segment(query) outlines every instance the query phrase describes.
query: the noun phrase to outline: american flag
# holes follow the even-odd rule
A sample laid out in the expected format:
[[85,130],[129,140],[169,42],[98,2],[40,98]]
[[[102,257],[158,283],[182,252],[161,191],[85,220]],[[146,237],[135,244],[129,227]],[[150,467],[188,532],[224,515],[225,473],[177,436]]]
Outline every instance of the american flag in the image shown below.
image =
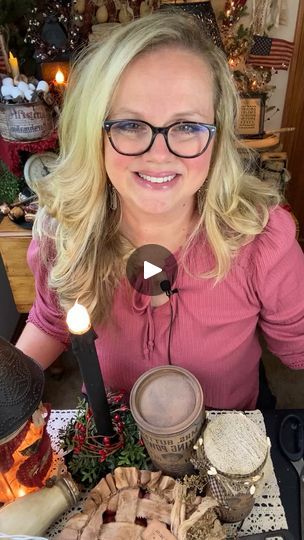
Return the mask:
[[253,37],[254,42],[247,60],[247,64],[271,68],[278,70],[287,70],[293,53],[294,44],[286,40],[255,35]]

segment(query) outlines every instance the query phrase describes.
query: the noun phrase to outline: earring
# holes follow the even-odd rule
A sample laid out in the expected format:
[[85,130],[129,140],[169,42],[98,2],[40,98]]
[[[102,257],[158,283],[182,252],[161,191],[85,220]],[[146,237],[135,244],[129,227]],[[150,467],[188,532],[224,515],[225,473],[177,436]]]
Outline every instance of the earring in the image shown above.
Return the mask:
[[117,193],[117,192],[113,184],[110,184],[110,193],[109,191],[110,199],[110,208],[112,211],[116,211],[118,206]]
[[199,215],[202,215],[204,206],[204,191],[206,191],[202,188],[204,187],[200,187],[196,194],[197,196],[197,208]]

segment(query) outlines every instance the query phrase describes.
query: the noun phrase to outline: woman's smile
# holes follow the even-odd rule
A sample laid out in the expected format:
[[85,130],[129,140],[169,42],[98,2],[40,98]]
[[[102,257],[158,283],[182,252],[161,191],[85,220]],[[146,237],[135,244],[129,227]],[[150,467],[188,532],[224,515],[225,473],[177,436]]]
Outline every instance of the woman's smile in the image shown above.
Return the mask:
[[176,174],[163,174],[157,175],[159,176],[149,174],[137,173],[141,179],[142,179],[151,183],[155,183],[160,184],[168,182],[171,182],[176,176]]
[[180,178],[179,174],[166,171],[162,173],[148,172],[139,172],[135,173],[137,177],[135,180],[140,186],[146,189],[155,190],[165,190],[172,189],[176,184]]

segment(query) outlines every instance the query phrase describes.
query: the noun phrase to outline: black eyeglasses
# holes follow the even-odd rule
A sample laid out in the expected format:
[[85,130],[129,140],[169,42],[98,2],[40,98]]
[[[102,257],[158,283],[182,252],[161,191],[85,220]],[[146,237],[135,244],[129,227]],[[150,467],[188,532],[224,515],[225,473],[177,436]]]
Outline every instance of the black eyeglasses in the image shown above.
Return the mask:
[[118,153],[128,156],[135,156],[143,154],[150,150],[157,135],[161,134],[165,137],[166,144],[170,152],[179,157],[188,158],[193,158],[198,156],[205,152],[216,131],[216,125],[194,122],[176,122],[166,127],[156,127],[144,121],[130,119],[122,120],[105,121],[103,125],[112,146]]

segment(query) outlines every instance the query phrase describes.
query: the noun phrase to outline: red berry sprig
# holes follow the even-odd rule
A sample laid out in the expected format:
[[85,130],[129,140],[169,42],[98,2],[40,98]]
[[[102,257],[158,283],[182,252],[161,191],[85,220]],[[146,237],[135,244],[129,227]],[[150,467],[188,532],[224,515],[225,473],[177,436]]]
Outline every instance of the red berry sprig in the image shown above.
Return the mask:
[[93,414],[87,402],[83,401],[79,404],[77,419],[71,421],[62,435],[62,448],[66,451],[68,468],[76,480],[81,482],[87,487],[93,487],[102,475],[115,467],[125,463],[130,452],[131,460],[135,460],[134,465],[140,468],[146,468],[149,461],[146,451],[138,449],[143,446],[143,442],[140,438],[135,422],[128,406],[126,393],[122,390],[115,392],[108,392],[107,397],[110,409],[115,436],[97,435]]

